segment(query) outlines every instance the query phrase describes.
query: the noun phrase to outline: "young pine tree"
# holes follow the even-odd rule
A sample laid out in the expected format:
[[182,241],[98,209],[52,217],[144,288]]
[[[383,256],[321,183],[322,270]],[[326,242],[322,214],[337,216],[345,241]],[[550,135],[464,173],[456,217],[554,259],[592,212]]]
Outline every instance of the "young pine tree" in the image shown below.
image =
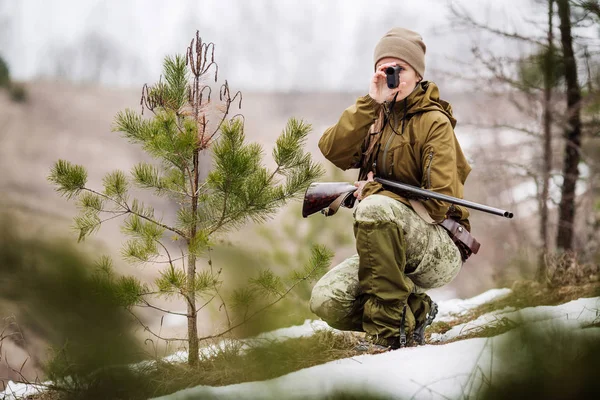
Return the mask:
[[[150,118],[128,109],[116,115],[113,131],[121,132],[131,142],[139,145],[158,162],[153,164],[142,162],[133,167],[129,175],[119,170],[105,175],[103,190],[87,187],[87,173],[84,167],[60,159],[52,168],[49,179],[67,199],[76,199],[80,212],[74,219],[80,241],[99,229],[103,222],[118,217],[123,217],[122,231],[131,238],[123,246],[122,254],[125,259],[134,263],[167,262],[151,288],[131,279],[122,279],[124,305],[128,307],[141,304],[150,305],[148,298],[152,293],[168,296],[181,296],[187,305],[189,364],[194,366],[198,362],[197,303],[199,296],[217,292],[221,283],[218,272],[197,269],[198,258],[204,255],[215,235],[236,228],[249,221],[262,222],[290,200],[301,194],[311,182],[322,175],[322,170],[302,148],[311,126],[292,118],[275,143],[272,155],[277,167],[270,171],[263,164],[263,151],[259,145],[245,143],[243,119],[238,116],[229,117],[231,105],[242,97],[239,92],[231,97],[227,81],[221,86],[219,103],[211,100],[211,87],[203,82],[213,70],[216,83],[218,68],[214,60],[214,43],[204,44],[197,33],[187,50],[186,56],[167,57],[164,62],[164,79],[153,86],[144,86],[142,98],[142,114],[145,108],[152,112]],[[167,196],[178,208],[176,221],[164,221],[156,216],[153,208],[132,197],[129,190],[131,185],[154,191],[156,196]],[[326,268],[332,256],[324,247],[314,247],[308,264],[294,276],[295,280],[305,280]],[[267,291],[282,282],[271,273],[263,271],[252,282]],[[200,159],[205,153],[212,155],[213,167],[208,171],[201,171]],[[102,263],[108,275],[112,276],[109,259],[104,258]],[[182,257],[171,257],[173,246],[180,246]],[[279,290],[275,292],[285,295],[289,291]],[[229,331],[237,326],[230,321]],[[237,298],[245,290],[235,291]]]

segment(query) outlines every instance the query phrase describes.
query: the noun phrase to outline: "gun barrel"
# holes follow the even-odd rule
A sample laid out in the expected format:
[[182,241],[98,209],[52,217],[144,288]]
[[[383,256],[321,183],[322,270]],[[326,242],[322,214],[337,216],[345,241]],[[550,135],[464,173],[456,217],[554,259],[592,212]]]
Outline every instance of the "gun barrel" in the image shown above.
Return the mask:
[[484,205],[470,201],[453,197],[402,183],[389,180],[382,178],[375,178],[374,180],[390,188],[394,188],[407,193],[415,195],[419,197],[438,200],[473,209],[489,213],[495,215],[507,218],[513,218],[514,214],[509,211]]

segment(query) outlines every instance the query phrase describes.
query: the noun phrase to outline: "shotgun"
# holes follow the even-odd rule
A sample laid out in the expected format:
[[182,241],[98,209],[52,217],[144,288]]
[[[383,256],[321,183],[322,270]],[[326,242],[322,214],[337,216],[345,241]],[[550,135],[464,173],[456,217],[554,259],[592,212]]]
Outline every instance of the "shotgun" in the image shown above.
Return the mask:
[[[305,218],[317,212],[321,212],[326,216],[330,216],[336,213],[340,206],[352,208],[356,198],[352,195],[357,189],[354,185],[342,182],[325,182],[323,183],[314,183],[309,186],[305,194],[303,205],[302,216]],[[375,178],[374,181],[381,183],[385,188],[408,198],[414,199],[425,200],[434,199],[476,210],[507,218],[513,218],[513,213],[508,211],[438,193],[403,183],[381,178]]]

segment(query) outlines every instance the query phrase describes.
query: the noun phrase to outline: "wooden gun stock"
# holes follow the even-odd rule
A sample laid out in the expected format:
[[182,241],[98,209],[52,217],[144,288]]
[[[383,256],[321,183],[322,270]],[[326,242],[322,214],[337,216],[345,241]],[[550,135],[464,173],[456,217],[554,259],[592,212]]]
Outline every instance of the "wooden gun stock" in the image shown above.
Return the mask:
[[321,212],[326,216],[330,216],[336,213],[338,209],[341,205],[351,208],[354,203],[354,198],[353,194],[357,188],[353,185],[343,182],[326,182],[322,183],[312,183],[306,191],[303,204],[302,215],[305,218],[317,212]]

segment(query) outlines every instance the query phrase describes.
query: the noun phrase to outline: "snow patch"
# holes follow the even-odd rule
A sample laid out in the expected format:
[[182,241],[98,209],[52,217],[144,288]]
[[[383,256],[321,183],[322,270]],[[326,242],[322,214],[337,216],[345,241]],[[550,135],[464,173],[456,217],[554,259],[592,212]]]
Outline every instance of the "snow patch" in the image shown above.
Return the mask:
[[[303,324],[279,329],[272,331],[262,333],[254,337],[246,339],[226,339],[214,344],[200,348],[200,358],[210,358],[221,352],[234,347],[239,347],[242,352],[250,348],[268,344],[274,341],[282,341],[294,338],[307,337],[313,335],[316,331],[325,330],[338,331],[328,326],[324,321],[318,321],[306,319]],[[162,359],[166,362],[186,362],[188,357],[188,351],[179,351]]]
[[19,399],[34,395],[39,394],[46,391],[46,387],[43,385],[49,385],[51,382],[47,382],[42,385],[20,383],[16,383],[12,381],[8,381],[8,383],[4,391],[0,393],[0,400],[12,400]]
[[448,331],[443,334],[432,334],[430,340],[433,342],[444,342],[489,327],[494,327],[503,324],[507,324],[515,326],[520,325],[529,325],[548,320],[558,320],[563,327],[578,328],[593,322],[598,318],[598,314],[600,307],[600,298],[583,298],[556,306],[546,306],[530,307],[515,311],[513,307],[509,307],[486,314],[482,315],[476,319],[453,327]]
[[[229,399],[299,399],[330,395],[344,391],[367,391],[390,398],[434,399],[439,398],[473,398],[472,388],[480,387],[492,374],[505,373],[493,358],[499,357],[498,350],[507,340],[514,341],[519,339],[519,329],[513,329],[503,334],[489,338],[478,338],[458,341],[442,345],[428,345],[404,349],[376,355],[364,355],[335,361],[302,370],[265,382],[250,382],[220,387],[201,386],[188,389],[160,398],[160,400],[178,400],[202,398]],[[498,323],[513,323],[520,326],[532,326],[548,331],[556,329],[567,329],[570,334],[600,339],[600,328],[580,329],[599,320],[600,301],[599,297],[575,300],[561,305],[532,307],[515,311],[509,307],[483,315],[473,321],[454,327],[443,335],[433,335],[432,340],[443,342]],[[209,357],[232,345],[240,346],[241,350],[273,341],[310,336],[318,330],[331,329],[325,322],[306,320],[303,324],[260,334],[256,337],[240,341],[225,340],[202,349],[202,357]],[[438,319],[449,320],[477,306],[510,294],[510,289],[493,289],[471,299],[440,301]],[[0,400],[13,400],[44,391],[44,386],[19,384],[10,381],[5,391],[0,393]],[[165,358],[165,361],[180,362],[187,360],[187,352],[181,351]]]
[[512,292],[511,289],[504,288],[500,289],[493,289],[469,299],[455,299],[438,302],[438,313],[435,321],[444,321],[446,322],[455,319],[456,315],[461,315],[465,313],[469,310],[486,303],[500,298],[506,296]]
[[[244,383],[221,387],[200,386],[155,399],[160,400],[188,400],[200,398],[224,399],[300,399],[329,396],[342,391],[365,391],[392,399],[414,398],[419,399],[476,398],[479,390],[491,376],[509,373],[502,364],[494,360],[502,356],[502,347],[519,341],[521,329],[514,329],[494,337],[463,340],[443,345],[429,345],[403,349],[376,355],[364,355],[332,362],[298,371],[269,381]],[[595,328],[581,329],[581,327],[597,321],[600,307],[600,298],[587,298],[556,306],[531,307],[516,312],[508,309],[482,316],[479,320],[479,325],[502,317],[518,319],[550,333],[559,329],[568,329],[569,335],[600,340],[600,329]],[[525,355],[518,352],[511,358],[511,362],[521,362]],[[508,293],[496,292],[496,296]]]

